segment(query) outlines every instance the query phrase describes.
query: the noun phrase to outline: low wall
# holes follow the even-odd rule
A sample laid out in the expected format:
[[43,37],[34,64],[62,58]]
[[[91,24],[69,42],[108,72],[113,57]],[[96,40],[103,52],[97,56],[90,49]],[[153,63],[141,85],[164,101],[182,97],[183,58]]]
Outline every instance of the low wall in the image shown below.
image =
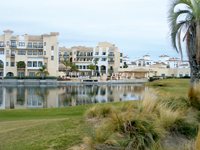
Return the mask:
[[48,79],[44,80],[36,79],[26,79],[22,80],[16,79],[5,79],[1,80],[0,84],[5,85],[57,85],[57,79]]

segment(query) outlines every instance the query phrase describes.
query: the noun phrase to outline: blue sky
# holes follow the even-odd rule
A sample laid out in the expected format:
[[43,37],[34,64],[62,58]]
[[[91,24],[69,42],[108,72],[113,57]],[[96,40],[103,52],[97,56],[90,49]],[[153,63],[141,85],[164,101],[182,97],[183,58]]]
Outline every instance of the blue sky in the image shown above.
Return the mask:
[[[14,31],[14,35],[21,35],[25,34],[36,35],[53,32],[60,32],[59,40],[60,42],[60,46],[65,46],[69,48],[73,46],[84,46],[93,47],[97,46],[98,42],[102,42],[106,41],[115,44],[118,48],[124,52],[124,55],[128,55],[133,62],[136,57],[141,57],[148,53],[151,55],[151,59],[157,61],[159,55],[165,54],[171,57],[175,56],[180,58],[180,55],[173,50],[170,43],[169,32],[169,27],[167,21],[167,13],[170,0],[94,0],[20,0],[7,0],[1,2],[0,9],[3,14],[1,17],[1,34],[3,34],[3,30],[10,29]],[[188,59],[187,58],[184,54],[184,59]]]

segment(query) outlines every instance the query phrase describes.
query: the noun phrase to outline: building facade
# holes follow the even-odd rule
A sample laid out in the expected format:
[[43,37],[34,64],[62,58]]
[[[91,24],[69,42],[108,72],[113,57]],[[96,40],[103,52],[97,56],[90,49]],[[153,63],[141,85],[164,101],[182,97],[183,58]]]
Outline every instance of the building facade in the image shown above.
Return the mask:
[[76,73],[80,76],[89,76],[94,75],[94,71],[93,71],[87,68],[91,64],[96,65],[96,67],[95,72],[99,72],[100,75],[106,74],[113,73],[114,69],[115,68],[119,68],[123,66],[122,58],[124,54],[117,49],[119,48],[114,46],[116,45],[106,42],[99,42],[97,47],[91,47],[79,46],[77,47],[75,46],[69,49],[65,47],[60,47],[59,50],[59,59],[60,65],[59,70],[62,71],[66,70],[66,66],[61,65],[61,63],[67,61],[73,63],[74,63],[79,66],[78,67],[79,73]]
[[[42,67],[44,64],[47,68],[48,73],[49,72],[50,76],[57,76],[58,74],[58,68],[59,64],[58,62],[59,46],[58,39],[59,33],[57,32],[51,32],[50,34],[36,35],[30,35],[26,34],[21,36],[17,35],[18,36],[13,36],[13,31],[9,30],[4,30],[4,34],[0,36],[0,65],[1,63],[0,72],[0,77],[5,76],[35,76],[38,71],[38,69]],[[22,61],[24,61],[27,67],[23,68],[17,68],[16,63]]]

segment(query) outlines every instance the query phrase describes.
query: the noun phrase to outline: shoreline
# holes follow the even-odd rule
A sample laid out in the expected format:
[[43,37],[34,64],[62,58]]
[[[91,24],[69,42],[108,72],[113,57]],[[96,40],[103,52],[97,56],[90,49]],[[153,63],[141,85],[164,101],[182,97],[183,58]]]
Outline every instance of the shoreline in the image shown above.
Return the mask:
[[58,81],[55,79],[45,79],[47,80],[31,79],[20,80],[16,79],[3,79],[5,80],[0,80],[0,85],[3,86],[13,86],[17,85],[24,86],[54,86],[71,85],[104,85],[121,84],[141,84],[149,82],[147,81],[148,82],[138,80],[138,81],[108,81],[92,82],[80,82],[64,81]]

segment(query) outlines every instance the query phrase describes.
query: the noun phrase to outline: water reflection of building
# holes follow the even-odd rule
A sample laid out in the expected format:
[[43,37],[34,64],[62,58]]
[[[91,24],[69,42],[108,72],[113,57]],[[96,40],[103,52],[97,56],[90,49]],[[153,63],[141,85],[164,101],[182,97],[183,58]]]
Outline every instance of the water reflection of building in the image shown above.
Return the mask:
[[0,87],[0,109],[23,109],[44,108],[63,107],[70,106],[83,105],[99,103],[116,102],[130,100],[135,100],[142,99],[142,92],[150,89],[141,85],[137,85],[133,84],[129,85],[125,85],[74,85],[54,87],[26,87],[22,86],[8,87]]
[[114,102],[130,100],[135,100],[142,99],[142,92],[144,91],[148,91],[149,89],[149,87],[145,87],[141,85],[74,85],[70,86],[62,87],[65,89],[65,93],[58,95],[58,101],[59,107],[66,106],[71,106],[82,105],[98,103]]

